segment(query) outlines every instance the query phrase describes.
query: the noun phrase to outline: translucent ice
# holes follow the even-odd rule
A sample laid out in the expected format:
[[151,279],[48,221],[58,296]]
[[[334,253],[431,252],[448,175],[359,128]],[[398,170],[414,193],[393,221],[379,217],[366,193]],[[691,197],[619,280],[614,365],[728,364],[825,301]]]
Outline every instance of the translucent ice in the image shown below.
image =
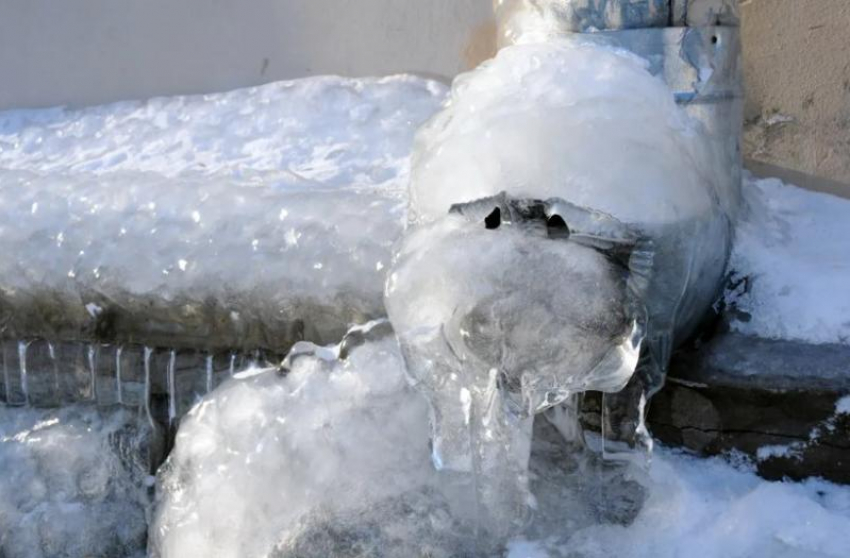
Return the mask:
[[124,410],[109,412],[83,406],[72,406],[57,410],[10,409],[0,406],[0,512],[0,555],[17,558],[44,558],[90,556],[144,556],[149,498],[149,429],[145,420]]
[[[159,474],[157,504],[151,538],[152,556],[278,557],[323,558],[328,557],[383,556],[387,558],[481,556],[497,554],[506,541],[487,523],[476,533],[480,510],[468,505],[473,486],[464,478],[436,474],[429,458],[428,406],[425,399],[408,385],[399,346],[384,321],[351,331],[341,345],[324,347],[303,343],[296,345],[285,360],[282,373],[276,369],[243,371],[204,399],[182,422],[173,453]],[[572,518],[573,525],[587,525],[598,516],[588,513],[587,499],[578,490],[566,499],[560,494],[573,488],[575,464],[554,438],[548,437],[532,466],[532,485],[541,496],[536,504],[542,521],[535,532],[548,537],[563,528],[563,518]]]
[[722,171],[708,168],[706,149],[698,127],[678,106],[662,80],[649,74],[646,61],[628,52],[581,43],[578,39],[503,48],[494,59],[454,81],[449,108],[436,115],[417,135],[412,169],[410,217],[415,224],[444,216],[453,203],[467,202],[504,191],[517,197],[560,197],[578,205],[604,211],[625,222],[656,224],[675,222],[712,211],[712,173]]
[[670,90],[647,70],[647,62],[631,54],[576,39],[506,47],[492,60],[455,80],[449,104],[418,132],[412,165],[408,229],[388,278],[386,307],[400,340],[410,374],[427,395],[433,409],[433,458],[439,469],[468,473],[475,478],[483,523],[508,533],[522,525],[531,417],[583,391],[619,392],[629,383],[637,366],[641,342],[646,335],[643,363],[614,415],[606,412],[605,434],[631,444],[651,444],[642,420],[647,399],[662,385],[672,346],[688,334],[717,296],[728,252],[730,227],[723,198],[724,171],[710,166],[716,155],[701,127],[676,104]]
[[151,542],[152,555],[165,557],[352,556],[359,555],[412,556],[415,549],[462,548],[468,538],[454,523],[444,496],[440,496],[428,457],[427,410],[425,400],[407,385],[397,344],[391,334],[358,347],[358,338],[371,336],[370,329],[387,327],[379,323],[351,333],[342,345],[322,348],[305,342],[295,346],[285,362],[285,376],[275,369],[245,371],[207,397],[183,420],[174,450],[160,473],[157,511]]

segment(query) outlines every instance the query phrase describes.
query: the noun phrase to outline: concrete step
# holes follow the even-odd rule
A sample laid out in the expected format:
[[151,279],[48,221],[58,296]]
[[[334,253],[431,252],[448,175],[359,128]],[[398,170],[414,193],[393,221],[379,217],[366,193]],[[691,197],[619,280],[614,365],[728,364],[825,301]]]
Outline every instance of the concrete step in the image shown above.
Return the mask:
[[648,420],[653,435],[666,444],[685,447],[704,455],[714,455],[736,451],[743,452],[754,460],[761,475],[770,479],[818,476],[835,482],[850,483],[850,344],[810,344],[796,341],[767,339],[726,332],[699,347],[680,352],[674,358],[665,388],[652,399]]

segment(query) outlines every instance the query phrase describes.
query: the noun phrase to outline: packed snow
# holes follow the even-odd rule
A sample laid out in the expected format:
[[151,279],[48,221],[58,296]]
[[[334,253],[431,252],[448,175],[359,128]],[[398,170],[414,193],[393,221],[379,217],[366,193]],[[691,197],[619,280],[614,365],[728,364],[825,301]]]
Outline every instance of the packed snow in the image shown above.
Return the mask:
[[44,174],[93,173],[98,175],[118,171],[148,172],[167,177],[188,173],[239,175],[256,171],[290,171],[328,187],[371,186],[398,180],[397,186],[404,187],[412,132],[441,104],[446,88],[439,83],[410,76],[398,76],[376,79],[348,79],[336,77],[320,77],[281,82],[216,94],[156,98],[144,101],[129,101],[82,109],[57,108],[38,110],[7,111],[0,114],[0,169],[32,171]]
[[[64,109],[0,112],[0,281],[3,299],[14,319],[6,329],[21,335],[46,335],[44,331],[26,331],[31,321],[25,315],[45,297],[65,319],[64,330],[89,329],[99,313],[118,309],[141,320],[151,309],[180,303],[184,316],[202,314],[214,305],[219,315],[211,321],[237,332],[263,325],[271,332],[282,321],[304,325],[307,337],[330,342],[353,322],[382,315],[382,277],[391,257],[390,249],[403,227],[410,148],[415,129],[442,104],[446,88],[435,82],[409,76],[376,79],[312,78],[205,96],[163,98],[74,110]],[[242,339],[249,345],[261,345],[263,341]]]
[[57,411],[0,407],[0,556],[12,558],[44,558],[96,556],[144,557],[152,479],[149,475],[150,431],[145,420],[125,410],[111,412],[85,406],[69,406]]
[[749,178],[744,186],[745,210],[737,228],[730,268],[738,285],[729,298],[742,316],[733,321],[733,328],[740,332],[770,338],[793,339],[815,343],[850,343],[850,241],[850,200],[801,189],[778,180]]
[[[253,372],[223,385],[195,408],[181,427],[175,450],[160,473],[158,504],[152,534],[153,556],[279,557],[372,556],[400,557],[427,556],[434,558],[463,555],[475,551],[463,484],[445,485],[428,461],[428,407],[424,399],[407,385],[399,346],[389,337],[366,342],[339,359],[339,347],[300,347],[285,377],[273,369]],[[562,557],[677,558],[697,556],[701,558],[844,558],[850,551],[850,489],[814,479],[801,483],[768,482],[758,478],[746,463],[696,457],[659,447],[647,472],[636,470],[627,479],[606,477],[603,469],[581,470],[574,453],[558,435],[536,435],[531,461],[531,486],[536,500],[534,517],[525,534],[489,554],[516,558]],[[599,512],[595,507],[606,503],[596,479],[613,492],[608,503],[619,506],[635,499],[640,510]]]
[[714,210],[713,188],[720,189],[724,171],[710,167],[711,158],[698,125],[677,105],[670,90],[660,78],[650,75],[648,61],[625,51],[572,40],[514,46],[502,49],[495,58],[454,80],[448,108],[427,123],[418,134],[412,164],[409,220],[413,223],[430,222],[446,214],[453,203],[468,202],[504,191],[513,196],[538,198],[560,197],[574,204],[608,213],[623,221],[659,225],[701,217]]

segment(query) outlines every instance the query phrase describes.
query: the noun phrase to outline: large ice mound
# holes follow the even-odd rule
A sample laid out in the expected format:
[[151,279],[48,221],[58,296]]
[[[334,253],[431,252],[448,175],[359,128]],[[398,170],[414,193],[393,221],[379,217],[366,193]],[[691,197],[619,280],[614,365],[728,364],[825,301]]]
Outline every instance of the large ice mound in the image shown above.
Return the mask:
[[623,221],[660,225],[705,215],[713,207],[712,188],[720,188],[721,179],[705,187],[720,170],[712,170],[699,129],[675,103],[674,96],[661,79],[650,74],[648,61],[626,51],[587,44],[577,39],[502,48],[495,58],[454,80],[448,108],[431,120],[417,135],[412,165],[410,200],[410,222],[428,222],[445,215],[452,204],[480,199],[504,191],[512,196],[542,199],[557,197],[610,214]]
[[576,557],[673,558],[688,556],[752,558],[773,556],[841,558],[850,550],[850,541],[841,535],[850,529],[850,490],[815,479],[803,484],[765,482],[744,466],[734,467],[720,459],[699,459],[662,448],[656,452],[648,475],[614,476],[600,460],[577,458],[576,447],[569,445],[543,421],[537,420],[529,473],[534,502],[534,519],[521,536],[504,547],[495,539],[491,548],[476,547],[475,532],[469,527],[475,512],[464,506],[464,492],[472,488],[437,477],[428,459],[428,410],[425,401],[406,384],[400,350],[393,337],[369,338],[362,345],[322,347],[300,344],[287,360],[285,376],[274,370],[246,370],[205,398],[182,424],[174,452],[159,475],[157,505],[150,543],[153,557],[209,556],[219,558],[364,556],[445,558],[463,556],[508,556],[512,558]]
[[[288,359],[285,378],[275,369],[245,371],[207,397],[184,418],[172,453],[160,473],[158,503],[151,541],[151,555],[164,557],[203,556],[231,557],[364,555],[411,556],[414,548],[441,547],[440,538],[454,538],[449,513],[430,507],[426,494],[436,489],[434,472],[428,459],[427,410],[425,401],[407,385],[395,340],[390,336],[353,349],[344,360],[337,358],[341,348],[298,344]],[[369,532],[384,529],[387,521],[400,529],[389,538]],[[353,546],[348,553],[342,553],[336,534]],[[409,514],[414,517],[392,524],[397,515]],[[422,538],[431,529],[434,540]]]
[[[435,466],[475,478],[482,523],[504,533],[515,532],[524,523],[532,416],[591,391],[607,393],[603,434],[624,449],[652,446],[643,419],[648,399],[662,386],[672,350],[691,333],[719,295],[730,242],[729,170],[711,165],[720,155],[700,122],[689,117],[661,78],[652,74],[647,61],[629,52],[576,38],[504,47],[493,59],[455,80],[449,103],[417,133],[412,162],[408,228],[396,254],[387,284],[386,309],[400,340],[411,376],[432,405],[432,440]],[[574,413],[569,419],[577,430],[579,419]]]

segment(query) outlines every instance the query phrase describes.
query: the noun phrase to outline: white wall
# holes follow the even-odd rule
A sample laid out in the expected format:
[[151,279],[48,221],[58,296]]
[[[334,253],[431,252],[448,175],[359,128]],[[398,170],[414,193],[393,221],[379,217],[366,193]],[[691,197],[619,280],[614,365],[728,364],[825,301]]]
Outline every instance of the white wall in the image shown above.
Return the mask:
[[373,75],[405,71],[449,77],[485,57],[492,37],[492,0],[0,0],[0,109],[64,104],[81,105],[170,94],[209,92],[314,74]]

